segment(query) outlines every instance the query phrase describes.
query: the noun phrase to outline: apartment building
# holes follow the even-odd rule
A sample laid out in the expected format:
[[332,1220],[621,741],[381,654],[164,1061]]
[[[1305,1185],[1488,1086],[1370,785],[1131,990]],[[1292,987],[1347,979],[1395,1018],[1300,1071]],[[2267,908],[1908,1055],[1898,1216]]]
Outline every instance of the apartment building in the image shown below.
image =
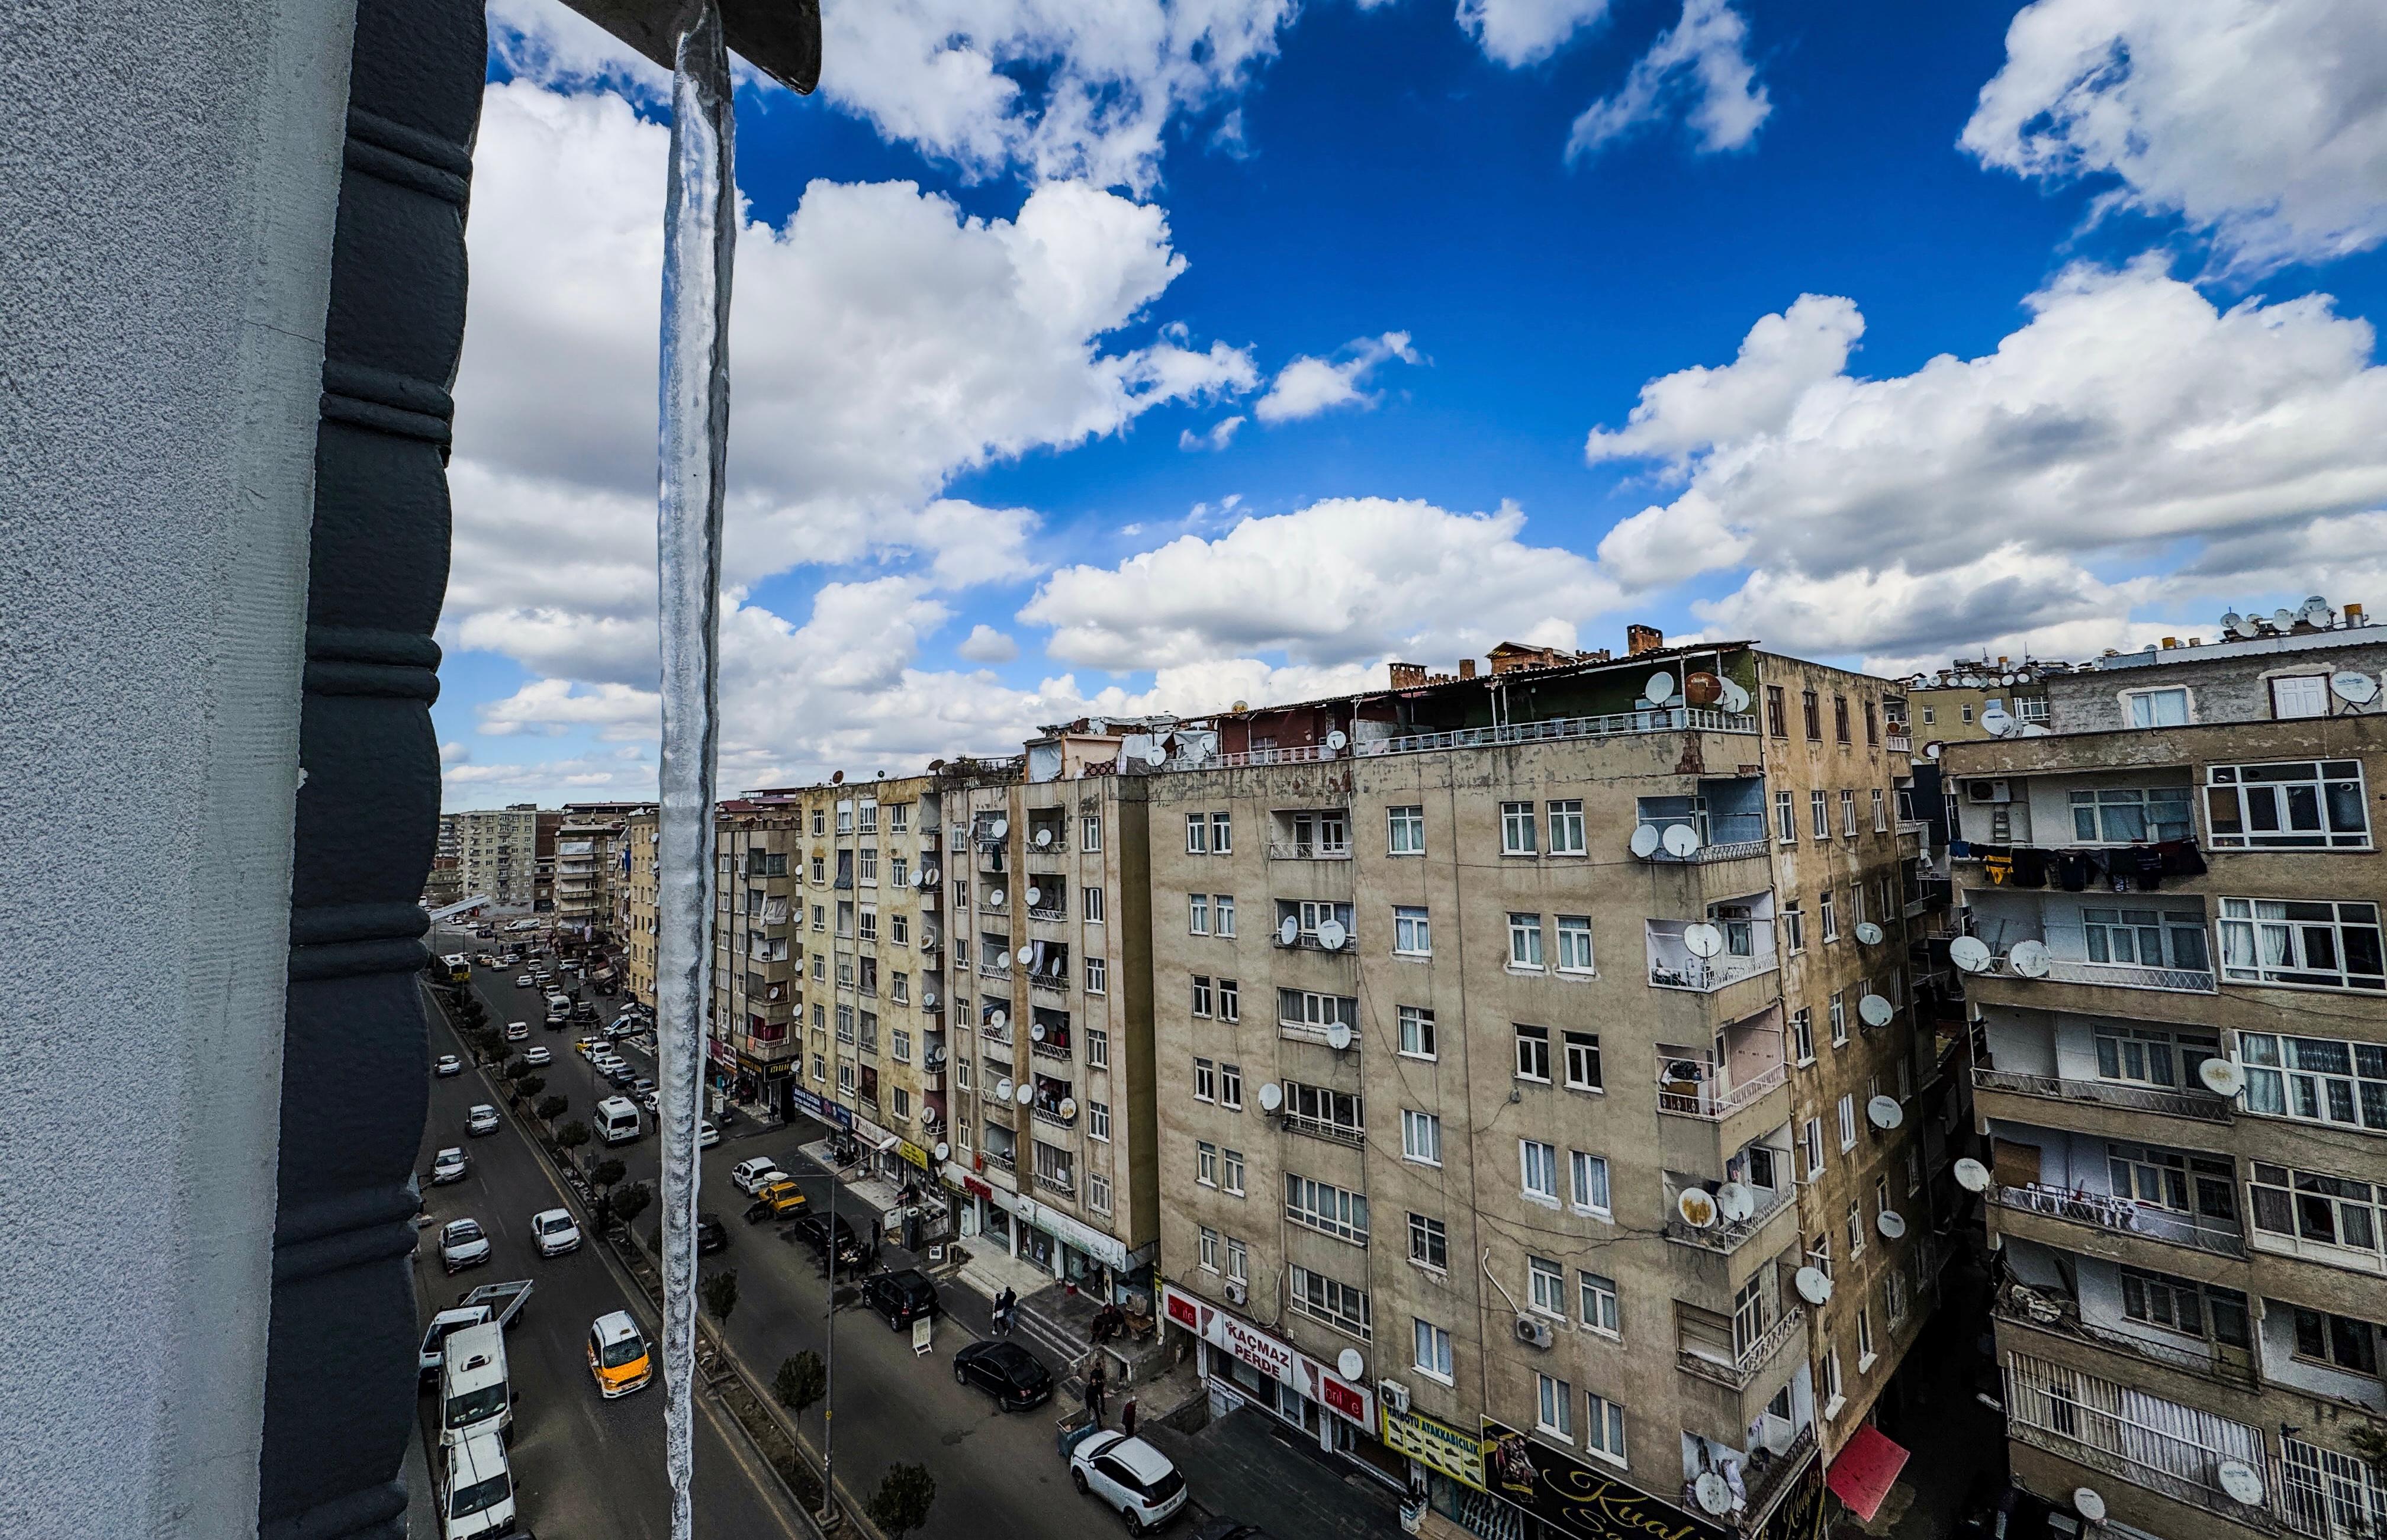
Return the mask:
[[[526,913],[532,911],[537,894],[542,814],[533,802],[501,808],[446,813],[440,818],[442,852],[454,854],[461,896],[486,894],[497,909]],[[550,858],[554,823],[547,824]]]
[[614,936],[619,948],[625,990],[631,998],[651,1007],[656,1004],[656,941],[658,919],[657,862],[659,829],[657,811],[649,807],[625,816],[619,856],[621,869],[614,891]]
[[1141,785],[1148,808],[1165,1319],[1196,1343],[1216,1404],[1254,1403],[1396,1484],[1421,1483],[1440,1519],[1484,1537],[1771,1534],[1806,1526],[1824,1470],[1869,1419],[1935,1297],[1906,930],[1922,822],[1899,799],[1909,768],[1901,688],[1732,643],[1674,649],[1636,626],[1624,658],[1507,646],[1447,676],[1396,663],[1389,691],[1177,724]]
[[632,804],[566,805],[555,834],[553,891],[555,919],[559,928],[584,941],[606,941],[613,931],[616,907],[615,890],[620,875],[620,858],[626,816],[637,808]]
[[794,797],[765,793],[724,802],[716,813],[714,953],[707,1027],[708,1081],[717,1096],[781,1108],[800,1076],[803,1057],[802,1021],[803,948],[796,939],[801,929],[803,858],[802,809]]
[[2044,725],[2048,719],[2047,680],[2071,671],[2066,662],[2000,659],[1959,660],[1933,675],[1918,675],[1910,682],[1907,693],[1917,743],[1977,741],[2000,736],[2002,728]]
[[2387,971],[2380,924],[2387,886],[2375,832],[2387,755],[2387,637],[2317,600],[2263,622],[2229,616],[2222,640],[2119,655],[2049,683],[2047,733],[1948,746],[1943,762],[1959,817],[1956,877],[1980,945],[1968,986],[1986,1054],[1973,1078],[1989,1169],[1976,1172],[2002,1266],[1995,1324],[2014,1481],[2121,1534],[2192,1540],[2282,1532],[2334,1539],[2387,1532],[2387,1487],[2376,1460],[2387,1403],[2380,1365],[2387,1310]]

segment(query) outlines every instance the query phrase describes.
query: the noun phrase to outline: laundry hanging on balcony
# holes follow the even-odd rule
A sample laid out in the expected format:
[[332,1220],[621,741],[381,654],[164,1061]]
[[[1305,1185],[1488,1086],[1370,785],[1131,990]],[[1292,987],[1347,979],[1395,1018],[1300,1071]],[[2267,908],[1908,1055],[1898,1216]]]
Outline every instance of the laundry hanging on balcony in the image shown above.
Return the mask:
[[1956,840],[1949,845],[1951,858],[1980,860],[1990,884],[2026,889],[2055,888],[2076,892],[2096,890],[2157,891],[2161,878],[2203,876],[2209,870],[2195,839],[2180,839],[2113,847],[2052,849]]

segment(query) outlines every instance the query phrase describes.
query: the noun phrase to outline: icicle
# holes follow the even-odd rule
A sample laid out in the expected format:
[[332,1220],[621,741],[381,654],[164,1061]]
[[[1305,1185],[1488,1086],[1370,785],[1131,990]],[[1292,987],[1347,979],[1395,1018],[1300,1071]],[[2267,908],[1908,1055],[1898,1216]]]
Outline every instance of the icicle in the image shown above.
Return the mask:
[[683,16],[676,50],[662,307],[659,444],[659,550],[662,729],[658,858],[657,1009],[666,1446],[674,1540],[691,1537],[692,1389],[695,1377],[697,1146],[703,1027],[711,988],[719,567],[728,407],[727,337],[736,216],[733,166],[733,95],[720,16],[714,0],[697,0]]

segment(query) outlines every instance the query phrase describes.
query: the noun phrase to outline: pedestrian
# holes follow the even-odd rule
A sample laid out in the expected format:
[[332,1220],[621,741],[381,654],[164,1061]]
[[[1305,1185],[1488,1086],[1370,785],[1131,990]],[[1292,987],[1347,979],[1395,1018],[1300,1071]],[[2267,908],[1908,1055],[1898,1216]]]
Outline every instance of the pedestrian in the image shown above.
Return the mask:
[[1137,1406],[1136,1400],[1131,1395],[1123,1402],[1121,1428],[1124,1436],[1130,1438],[1134,1436],[1136,1428]]
[[1016,1304],[1016,1294],[1006,1285],[998,1294],[993,1302],[993,1333],[999,1336],[1009,1334],[1011,1323],[1011,1313]]
[[1104,1425],[1105,1378],[1102,1364],[1097,1360],[1088,1372],[1085,1383],[1085,1401],[1097,1430]]

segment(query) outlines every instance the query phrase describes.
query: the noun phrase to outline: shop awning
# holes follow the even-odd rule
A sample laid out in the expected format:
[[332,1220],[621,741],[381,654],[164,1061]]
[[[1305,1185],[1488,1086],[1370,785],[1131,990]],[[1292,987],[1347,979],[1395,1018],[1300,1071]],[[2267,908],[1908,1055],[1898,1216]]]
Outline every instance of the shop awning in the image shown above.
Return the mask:
[[1826,1486],[1863,1521],[1872,1521],[1909,1458],[1909,1452],[1869,1425],[1863,1425],[1834,1459],[1827,1471]]

